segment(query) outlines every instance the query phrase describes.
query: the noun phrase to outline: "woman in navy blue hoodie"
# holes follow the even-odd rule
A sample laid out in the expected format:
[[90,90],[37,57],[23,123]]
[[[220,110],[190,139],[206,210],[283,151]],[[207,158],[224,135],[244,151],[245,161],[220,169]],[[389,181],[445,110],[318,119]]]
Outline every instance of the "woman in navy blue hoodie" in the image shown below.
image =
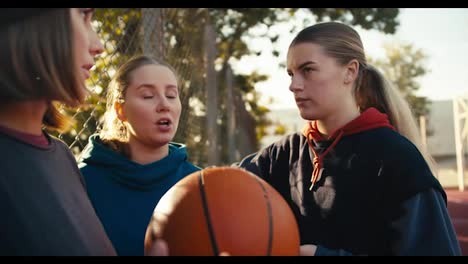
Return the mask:
[[95,210],[116,250],[119,255],[143,255],[145,233],[155,207],[162,195],[177,182],[187,175],[201,169],[187,161],[187,151],[185,146],[171,141],[176,133],[181,112],[178,82],[172,68],[147,56],[135,56],[125,63],[119,68],[109,86],[106,111],[102,129],[99,134],[92,135],[79,160],[79,166],[85,178],[87,189]]
[[447,209],[446,194],[438,181],[433,175],[433,162],[419,140],[418,131],[408,104],[397,91],[390,86],[376,69],[367,63],[361,39],[355,30],[341,23],[328,22],[314,25],[302,30],[290,44],[287,57],[287,71],[291,78],[290,90],[293,94],[301,117],[309,121],[302,131],[285,137],[240,162],[240,166],[260,176],[276,188],[289,203],[295,214],[300,229],[301,245],[301,255],[460,255],[460,248]]

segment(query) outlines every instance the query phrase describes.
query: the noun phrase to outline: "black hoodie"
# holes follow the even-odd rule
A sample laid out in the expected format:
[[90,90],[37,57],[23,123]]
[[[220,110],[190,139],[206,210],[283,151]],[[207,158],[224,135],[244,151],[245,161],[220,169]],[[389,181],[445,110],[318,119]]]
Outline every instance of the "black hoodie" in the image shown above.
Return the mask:
[[[276,188],[289,203],[295,214],[300,229],[301,243],[318,245],[316,255],[327,254],[335,254],[390,255],[460,255],[460,248],[446,208],[446,194],[417,148],[407,139],[395,131],[385,115],[372,108],[365,111],[357,118],[335,132],[327,139],[312,135],[313,126],[308,125],[304,132],[289,135],[258,152],[245,158],[239,165],[260,176]],[[320,172],[313,187],[310,191],[313,169]],[[316,161],[313,166],[314,154],[320,155],[320,162]]]

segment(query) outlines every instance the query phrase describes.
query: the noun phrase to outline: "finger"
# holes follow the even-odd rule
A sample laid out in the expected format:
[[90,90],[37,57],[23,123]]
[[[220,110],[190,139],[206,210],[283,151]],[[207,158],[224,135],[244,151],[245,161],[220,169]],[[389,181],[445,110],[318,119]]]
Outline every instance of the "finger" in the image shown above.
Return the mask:
[[300,246],[300,256],[314,256],[315,254],[316,249],[316,245],[308,244]]
[[169,249],[167,243],[167,242],[162,239],[156,239],[151,246],[150,250],[148,253],[149,256],[169,256]]

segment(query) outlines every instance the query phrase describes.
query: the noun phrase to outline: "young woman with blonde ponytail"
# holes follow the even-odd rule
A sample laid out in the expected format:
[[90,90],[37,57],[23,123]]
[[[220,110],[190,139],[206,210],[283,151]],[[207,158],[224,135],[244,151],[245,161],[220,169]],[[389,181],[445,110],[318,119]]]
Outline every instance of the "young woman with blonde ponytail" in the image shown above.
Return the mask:
[[176,183],[184,177],[201,169],[189,162],[186,145],[172,141],[176,134],[182,109],[179,84],[176,72],[171,66],[147,55],[135,55],[119,67],[112,79],[107,91],[107,105],[102,130],[90,137],[88,144],[83,150],[78,161],[78,165],[85,179],[87,191],[94,208],[118,254],[122,256],[141,256],[145,254],[145,234],[155,206],[163,195]]
[[304,29],[296,36],[290,45],[287,57],[287,71],[291,78],[290,90],[293,94],[301,117],[309,121],[302,131],[287,136],[256,153],[245,157],[239,165],[263,178],[279,191],[289,203],[295,214],[300,229],[301,245],[301,255],[460,255],[461,251],[447,209],[446,193],[434,175],[430,156],[419,141],[418,131],[409,106],[399,93],[384,79],[377,69],[367,63],[361,39],[357,32],[349,26],[334,21],[314,25]]

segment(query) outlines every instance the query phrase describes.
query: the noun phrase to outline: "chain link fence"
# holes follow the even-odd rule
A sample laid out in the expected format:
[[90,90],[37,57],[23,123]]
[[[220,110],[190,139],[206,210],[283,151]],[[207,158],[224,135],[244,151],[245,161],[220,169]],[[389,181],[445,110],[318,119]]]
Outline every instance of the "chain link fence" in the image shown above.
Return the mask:
[[101,37],[105,50],[96,62],[96,67],[88,83],[91,93],[86,104],[78,109],[63,109],[77,121],[74,127],[68,133],[56,135],[66,142],[77,157],[87,144],[89,136],[99,131],[102,116],[105,110],[107,85],[118,67],[134,54],[147,54],[167,62],[174,67],[180,80],[179,87],[182,110],[178,130],[173,141],[186,144],[189,152],[189,160],[195,164],[202,166],[229,164],[248,154],[257,150],[259,144],[256,138],[255,121],[246,109],[239,87],[234,83],[230,68],[221,73],[216,64],[216,34],[203,9],[161,8],[104,8],[95,10],[95,29]]

